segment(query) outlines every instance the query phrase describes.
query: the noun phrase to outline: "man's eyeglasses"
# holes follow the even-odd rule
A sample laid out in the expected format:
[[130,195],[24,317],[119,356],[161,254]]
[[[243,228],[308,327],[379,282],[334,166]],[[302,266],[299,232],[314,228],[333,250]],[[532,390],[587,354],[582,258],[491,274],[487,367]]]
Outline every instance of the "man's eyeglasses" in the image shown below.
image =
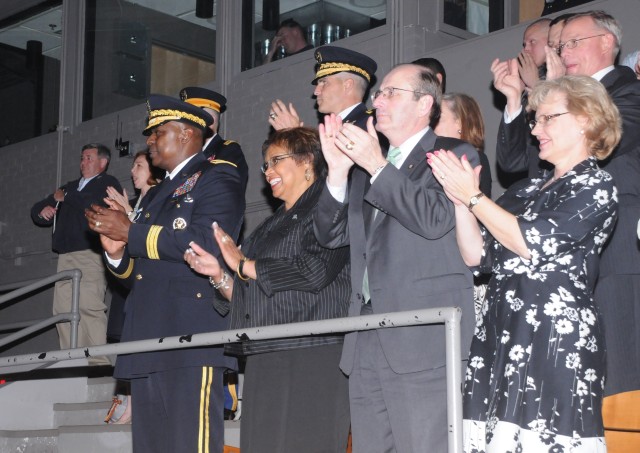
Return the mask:
[[559,113],[547,115],[542,115],[538,117],[535,119],[529,121],[529,126],[532,131],[535,128],[537,124],[540,124],[543,128],[552,119],[565,114],[569,113],[571,112],[562,112],[564,113]]
[[558,47],[558,53],[560,54],[564,48],[571,49],[576,48],[578,44],[578,42],[584,40],[589,39],[594,37],[598,37],[605,36],[605,34],[597,34],[599,35],[595,35],[582,38],[575,39],[571,39],[565,42],[561,42]]
[[261,172],[266,173],[269,168],[274,167],[282,160],[293,156],[299,153],[288,153],[290,154],[285,154],[274,156],[260,166]]
[[427,93],[406,89],[399,88],[395,87],[387,87],[380,90],[375,91],[371,96],[372,101],[375,101],[378,97],[382,96],[384,98],[391,98],[396,90],[401,91],[410,92],[415,94],[426,95]]

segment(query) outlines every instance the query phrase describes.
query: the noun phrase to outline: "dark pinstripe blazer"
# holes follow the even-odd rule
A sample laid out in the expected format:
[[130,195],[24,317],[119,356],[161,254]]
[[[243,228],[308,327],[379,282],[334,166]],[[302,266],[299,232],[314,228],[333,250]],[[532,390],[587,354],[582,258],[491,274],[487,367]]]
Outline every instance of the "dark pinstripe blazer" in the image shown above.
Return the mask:
[[[257,280],[243,281],[235,277],[232,303],[216,301],[217,308],[222,312],[230,308],[231,328],[236,329],[342,317],[346,316],[351,292],[348,246],[332,250],[320,246],[313,232],[313,213],[325,184],[324,180],[319,180],[312,185],[288,211],[281,206],[252,233],[242,245],[242,249],[246,256],[256,260]],[[227,346],[226,351],[235,354],[250,354],[342,342],[343,335],[335,335],[271,340],[248,341]]]

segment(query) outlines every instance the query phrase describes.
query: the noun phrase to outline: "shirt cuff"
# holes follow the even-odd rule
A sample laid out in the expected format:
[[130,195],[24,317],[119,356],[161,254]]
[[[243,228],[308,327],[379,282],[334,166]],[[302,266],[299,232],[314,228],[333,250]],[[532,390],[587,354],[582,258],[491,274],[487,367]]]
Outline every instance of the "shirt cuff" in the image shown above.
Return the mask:
[[505,124],[510,124],[515,118],[519,116],[522,111],[522,106],[520,106],[520,107],[515,113],[513,116],[509,115],[508,111],[505,107],[504,114],[504,120]]
[[327,187],[330,193],[336,201],[341,202],[339,203],[344,203],[346,197],[347,187],[347,183],[342,186],[334,186],[330,185],[327,181]]
[[108,263],[112,266],[116,268],[121,264],[122,259],[116,259],[118,260],[111,259],[107,253],[105,251],[105,256]]

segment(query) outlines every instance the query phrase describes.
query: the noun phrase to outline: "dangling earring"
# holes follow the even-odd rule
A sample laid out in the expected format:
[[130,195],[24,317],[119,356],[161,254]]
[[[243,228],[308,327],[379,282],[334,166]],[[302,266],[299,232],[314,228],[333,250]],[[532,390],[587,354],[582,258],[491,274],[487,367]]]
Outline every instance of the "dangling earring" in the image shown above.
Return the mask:
[[457,130],[457,133],[460,134],[463,132],[461,130]]
[[310,181],[311,177],[311,173],[308,167],[305,171],[305,179],[308,181]]

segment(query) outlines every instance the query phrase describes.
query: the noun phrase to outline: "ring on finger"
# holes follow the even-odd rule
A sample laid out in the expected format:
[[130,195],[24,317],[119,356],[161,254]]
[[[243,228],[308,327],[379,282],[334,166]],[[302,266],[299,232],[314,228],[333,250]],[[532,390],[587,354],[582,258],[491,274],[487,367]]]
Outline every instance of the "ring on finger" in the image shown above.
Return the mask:
[[96,228],[101,226],[102,224],[103,223],[99,221],[95,221],[95,226]]
[[226,243],[228,239],[229,238],[225,235],[226,236],[222,236],[221,241],[222,243]]
[[350,151],[354,149],[355,142],[351,141],[349,142],[345,145],[346,149]]
[[275,120],[277,118],[277,114],[274,112],[270,112],[269,115],[270,118]]

